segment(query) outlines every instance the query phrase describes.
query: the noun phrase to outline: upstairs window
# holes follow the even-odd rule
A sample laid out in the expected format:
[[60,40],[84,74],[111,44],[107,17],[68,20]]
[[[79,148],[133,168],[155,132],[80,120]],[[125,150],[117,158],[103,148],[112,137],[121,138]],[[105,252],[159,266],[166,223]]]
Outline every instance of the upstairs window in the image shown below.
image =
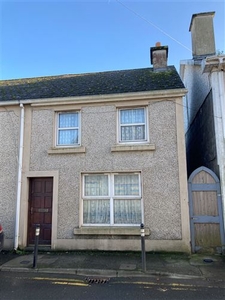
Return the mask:
[[80,145],[80,113],[78,112],[61,112],[57,114],[57,146],[75,146]]
[[147,132],[146,109],[144,108],[134,108],[132,109],[120,109],[119,112],[119,142],[123,143],[130,142],[143,142],[147,141]]

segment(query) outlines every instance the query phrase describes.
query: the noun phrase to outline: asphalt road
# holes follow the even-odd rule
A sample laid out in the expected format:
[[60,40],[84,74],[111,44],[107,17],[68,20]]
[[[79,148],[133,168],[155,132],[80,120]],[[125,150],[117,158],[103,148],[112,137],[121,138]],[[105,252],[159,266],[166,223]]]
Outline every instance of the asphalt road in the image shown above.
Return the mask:
[[0,274],[0,300],[24,300],[28,299],[37,300],[56,300],[60,299],[67,300],[121,300],[162,300],[194,300],[192,299],[200,300],[225,299],[225,283],[221,281],[190,280],[185,280],[171,279],[163,277],[139,278],[119,278],[113,279],[93,277],[88,278],[71,275],[36,273],[2,272]]

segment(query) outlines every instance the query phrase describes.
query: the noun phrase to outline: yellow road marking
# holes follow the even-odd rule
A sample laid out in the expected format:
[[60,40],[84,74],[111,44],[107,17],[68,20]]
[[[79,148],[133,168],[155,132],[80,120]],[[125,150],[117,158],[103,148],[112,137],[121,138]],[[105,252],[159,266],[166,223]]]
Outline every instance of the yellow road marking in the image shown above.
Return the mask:
[[64,282],[60,281],[60,282],[55,281],[51,282],[54,284],[63,285],[68,285],[72,286],[70,285],[75,286],[86,286],[84,287],[90,286],[88,284],[75,282]]
[[53,283],[51,284],[71,285],[69,286],[83,286],[88,287],[89,285],[89,284],[84,282],[83,280],[79,280],[67,278],[57,278],[41,277],[34,277],[33,279],[35,280],[50,281]]
[[[152,282],[133,282],[131,283],[133,284],[142,285],[146,285],[161,286],[181,286],[188,287],[192,287],[195,285],[187,284],[172,283],[168,283]],[[123,283],[128,283],[128,284],[132,282],[122,282]]]
[[206,288],[204,287],[211,288],[220,288],[224,289],[225,287],[208,285],[207,286],[201,285],[188,284],[176,283],[169,283],[151,282],[142,282],[138,281],[134,282],[128,282],[125,281],[121,282],[117,282],[113,284],[117,284],[119,283],[128,284],[144,285],[151,286],[169,286],[167,287],[187,288],[191,289],[192,288]]
[[172,286],[171,290],[185,291],[188,291],[186,290],[191,291],[197,291],[197,289],[187,288],[173,288]]
[[84,281],[82,280],[73,279],[65,278],[56,278],[40,277],[35,277],[32,279],[36,280],[40,280],[55,281],[60,281],[73,282],[80,283],[84,283]]

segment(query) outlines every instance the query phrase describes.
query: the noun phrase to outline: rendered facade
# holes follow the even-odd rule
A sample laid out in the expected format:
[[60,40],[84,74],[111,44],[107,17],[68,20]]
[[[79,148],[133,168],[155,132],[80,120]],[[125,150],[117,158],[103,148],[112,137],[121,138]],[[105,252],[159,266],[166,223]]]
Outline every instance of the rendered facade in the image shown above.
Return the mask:
[[10,248],[25,248],[33,245],[36,224],[40,224],[40,245],[56,250],[119,250],[140,251],[140,224],[145,223],[146,251],[190,251],[190,239],[185,146],[182,99],[187,92],[175,68],[167,65],[168,48],[159,45],[151,48],[151,60],[153,67],[142,69],[12,80],[0,81],[0,121],[1,131],[0,160],[2,175],[0,181],[0,203],[4,210],[0,212],[1,221],[5,229],[5,247]]

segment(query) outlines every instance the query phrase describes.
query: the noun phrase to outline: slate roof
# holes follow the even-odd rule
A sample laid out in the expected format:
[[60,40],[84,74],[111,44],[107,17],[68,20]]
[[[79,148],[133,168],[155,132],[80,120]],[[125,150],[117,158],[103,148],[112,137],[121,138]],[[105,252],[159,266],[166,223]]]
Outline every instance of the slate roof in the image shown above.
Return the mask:
[[112,71],[93,73],[67,75],[51,76],[21,79],[7,80],[0,80],[0,101],[16,100],[35,99],[45,98],[64,97],[79,96],[98,95],[124,93],[137,92],[154,91],[159,90],[176,89],[185,88],[174,66],[168,66],[165,71],[155,72],[154,73],[153,68],[148,68],[128,70]]

